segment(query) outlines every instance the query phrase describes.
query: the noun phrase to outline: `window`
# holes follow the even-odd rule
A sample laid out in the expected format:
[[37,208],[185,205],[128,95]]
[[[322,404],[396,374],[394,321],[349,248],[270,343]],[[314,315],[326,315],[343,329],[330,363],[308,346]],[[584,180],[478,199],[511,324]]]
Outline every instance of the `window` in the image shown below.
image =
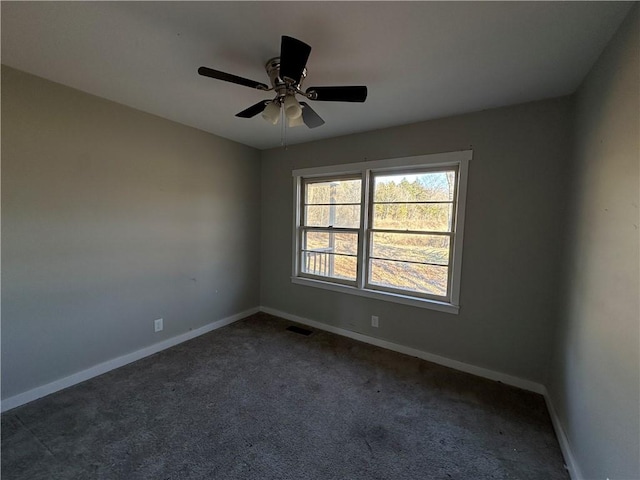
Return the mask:
[[357,177],[333,177],[329,179],[303,179],[303,196],[301,232],[301,273],[305,275],[329,278],[333,281],[356,286],[358,266],[358,246],[360,235],[362,180]]
[[471,151],[448,153],[293,171],[295,191],[293,281],[297,283],[450,312],[458,312],[466,180]]

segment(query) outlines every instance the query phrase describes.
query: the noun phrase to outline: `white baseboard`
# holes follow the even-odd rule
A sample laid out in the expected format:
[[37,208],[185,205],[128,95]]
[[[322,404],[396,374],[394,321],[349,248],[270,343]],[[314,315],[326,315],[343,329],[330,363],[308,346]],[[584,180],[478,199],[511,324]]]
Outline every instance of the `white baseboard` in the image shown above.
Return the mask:
[[539,383],[462,362],[401,345],[391,342],[333,326],[268,307],[261,306],[260,311],[292,321],[384,348],[426,360],[441,365],[520,388],[526,390],[543,395],[551,418],[552,424],[559,442],[561,449],[571,480],[584,480],[580,470],[571,450],[569,440],[556,412],[545,386]]
[[261,305],[260,310],[266,313],[319,329],[401,353],[412,356],[464,372],[544,395],[546,390],[543,385],[535,382],[492,370],[444,357],[370,336],[333,326]]
[[4,412],[37,399],[123,366],[204,334],[235,322],[258,312],[260,308],[256,307],[210,323],[204,326],[125,355],[107,361],[71,375],[8,398],[1,401],[0,410]]
[[546,388],[545,388],[543,393],[549,414],[563,455],[568,472],[570,476],[571,480],[583,480],[584,478],[572,452],[566,432],[559,418]]
[[359,333],[333,326],[268,307],[261,306],[250,309],[211,323],[199,328],[122,356],[112,359],[69,376],[8,398],[1,402],[0,410],[4,412],[37,399],[136,361],[199,336],[235,322],[260,311],[299,323],[394,351],[426,360],[434,363],[527,390],[543,395],[566,463],[571,480],[584,480],[579,467],[572,453],[567,435],[561,423],[545,386],[538,383],[481,367],[451,359]]

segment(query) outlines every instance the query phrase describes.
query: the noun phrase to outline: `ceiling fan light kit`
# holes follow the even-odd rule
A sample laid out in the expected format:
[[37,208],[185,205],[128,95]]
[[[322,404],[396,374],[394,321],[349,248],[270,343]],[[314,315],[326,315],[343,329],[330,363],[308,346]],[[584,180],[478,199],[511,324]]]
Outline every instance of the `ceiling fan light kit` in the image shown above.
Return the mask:
[[296,119],[302,116],[302,109],[300,105],[296,99],[294,95],[285,95],[283,105],[285,110],[285,114],[288,119]]
[[280,105],[276,100],[268,102],[262,113],[262,117],[267,121],[274,125],[278,123],[280,116]]
[[300,115],[294,118],[288,118],[288,127],[292,128],[294,127],[301,126],[305,124],[302,115]]
[[265,68],[270,80],[271,86],[248,79],[206,67],[199,67],[198,73],[204,76],[264,91],[275,91],[276,95],[273,100],[263,100],[237,114],[241,118],[252,118],[261,112],[263,119],[276,126],[283,110],[289,127],[305,125],[309,128],[315,128],[325,124],[324,120],[305,102],[298,102],[295,95],[300,95],[315,101],[364,102],[367,96],[367,86],[343,86],[309,87],[306,91],[302,91],[301,86],[307,75],[306,64],[312,48],[305,43],[292,37],[282,35],[280,57],[274,57],[266,63]]

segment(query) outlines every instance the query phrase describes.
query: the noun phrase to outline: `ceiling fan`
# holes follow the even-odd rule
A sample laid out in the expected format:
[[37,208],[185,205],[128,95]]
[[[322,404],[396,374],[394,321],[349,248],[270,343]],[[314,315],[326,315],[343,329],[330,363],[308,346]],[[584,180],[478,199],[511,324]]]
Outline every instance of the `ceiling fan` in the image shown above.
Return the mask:
[[310,87],[302,92],[301,86],[307,74],[306,64],[312,48],[300,40],[287,36],[282,36],[280,56],[271,59],[266,63],[265,68],[270,80],[271,86],[255,81],[202,66],[197,70],[200,75],[264,91],[276,91],[276,97],[271,100],[263,100],[235,115],[242,118],[251,118],[262,112],[263,118],[274,125],[278,123],[282,109],[290,127],[295,127],[303,124],[310,128],[315,128],[325,124],[324,120],[305,102],[298,102],[295,95],[301,95],[310,100],[321,101],[364,102],[367,96],[367,86],[328,86]]

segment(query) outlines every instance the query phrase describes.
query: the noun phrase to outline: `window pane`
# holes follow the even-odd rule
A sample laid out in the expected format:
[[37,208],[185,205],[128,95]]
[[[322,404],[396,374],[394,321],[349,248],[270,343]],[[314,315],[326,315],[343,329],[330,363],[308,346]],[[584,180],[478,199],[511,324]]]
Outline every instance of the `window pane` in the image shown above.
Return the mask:
[[310,274],[356,281],[357,261],[356,257],[345,256],[319,251],[302,251],[302,271]]
[[387,287],[406,290],[440,296],[446,296],[447,290],[448,271],[447,267],[426,265],[384,260],[370,259],[369,283]]
[[305,204],[351,203],[361,203],[361,179],[351,179],[349,180],[343,180],[314,182],[308,181],[305,185]]
[[452,228],[453,216],[453,206],[451,203],[417,204],[397,203],[399,204],[373,204],[373,228],[382,229],[413,230],[422,231],[450,232]]
[[391,233],[373,232],[371,239],[371,256],[387,259],[402,260],[427,263],[433,263],[446,266],[449,261],[449,249],[450,237],[442,235],[423,235],[396,233]]
[[344,233],[322,232],[305,231],[303,237],[303,250],[319,252],[330,253],[353,255],[357,255],[358,233]]
[[321,226],[326,227],[330,226],[337,227],[360,228],[360,205],[330,205],[326,206],[305,206],[304,226]]
[[454,197],[455,180],[455,170],[450,171],[430,172],[415,174],[400,174],[376,175],[374,179],[374,202],[403,202],[426,201],[453,201]]

